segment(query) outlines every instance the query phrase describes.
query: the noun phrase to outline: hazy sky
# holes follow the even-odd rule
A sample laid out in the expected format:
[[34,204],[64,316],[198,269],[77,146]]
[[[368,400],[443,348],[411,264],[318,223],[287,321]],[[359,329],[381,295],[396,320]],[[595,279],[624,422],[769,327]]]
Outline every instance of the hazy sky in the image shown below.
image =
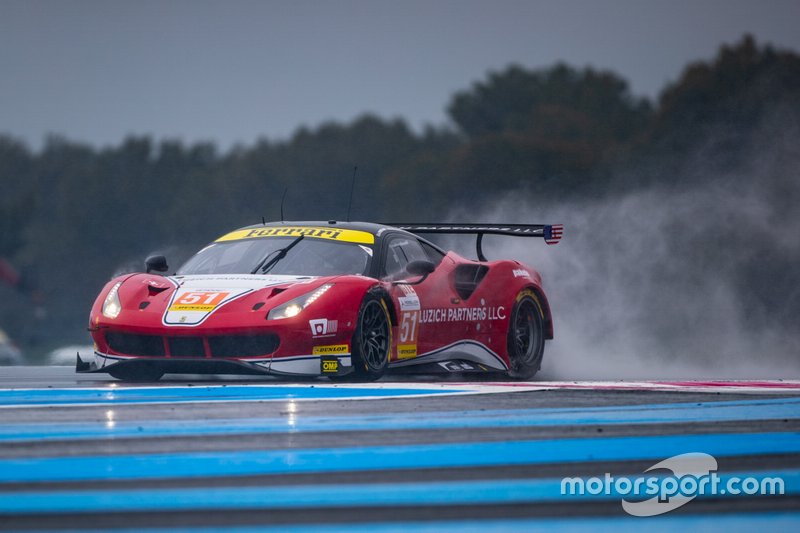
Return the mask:
[[536,68],[562,61],[580,67],[588,65],[614,70],[630,81],[634,93],[655,97],[666,82],[675,80],[689,61],[712,58],[721,43],[736,43],[746,31],[778,47],[800,50],[800,0],[517,0],[258,1],[162,0],[0,0],[0,132],[11,133],[38,149],[48,131],[97,145],[115,144],[130,133],[188,140],[216,140],[224,149],[236,142],[251,143],[259,137],[286,139],[301,125],[315,126],[326,120],[348,121],[365,112],[406,119],[414,128],[446,122],[445,106],[453,93],[512,63]]

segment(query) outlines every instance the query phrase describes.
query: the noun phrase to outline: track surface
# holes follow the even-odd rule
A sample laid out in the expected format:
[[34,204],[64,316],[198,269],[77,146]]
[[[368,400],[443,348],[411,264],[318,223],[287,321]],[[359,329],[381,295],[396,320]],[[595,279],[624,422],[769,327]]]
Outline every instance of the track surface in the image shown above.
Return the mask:
[[[66,367],[3,367],[0,379],[0,530],[157,530],[161,528],[188,530],[275,531],[408,531],[632,529],[673,530],[678,527],[714,530],[800,530],[800,382],[716,383],[524,383],[392,380],[370,385],[334,386],[323,380],[297,383],[259,380],[175,380],[148,387],[125,385],[104,376],[77,376]],[[786,485],[783,496],[703,495],[672,512],[648,518],[634,518],[623,511],[620,495],[563,495],[560,490],[562,477],[639,476],[656,462],[690,451],[715,456],[720,477],[781,477]]]

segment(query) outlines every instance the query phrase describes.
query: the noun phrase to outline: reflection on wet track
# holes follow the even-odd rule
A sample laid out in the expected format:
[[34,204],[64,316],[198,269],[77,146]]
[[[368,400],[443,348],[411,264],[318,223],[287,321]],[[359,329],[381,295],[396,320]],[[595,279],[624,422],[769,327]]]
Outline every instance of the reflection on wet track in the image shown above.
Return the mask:
[[[610,528],[622,530],[691,528],[798,530],[800,518],[800,383],[794,382],[447,383],[403,381],[337,386],[323,381],[303,383],[183,381],[148,387],[126,386],[110,380],[78,379],[65,368],[16,368],[1,379],[0,404],[0,530],[157,530],[302,531],[329,530],[365,531],[564,530]],[[694,452],[710,454],[719,462],[719,478],[783,479],[783,495],[702,495],[675,511],[646,519],[630,517],[622,510],[620,493],[562,494],[564,476],[640,475],[653,464],[676,455]]]

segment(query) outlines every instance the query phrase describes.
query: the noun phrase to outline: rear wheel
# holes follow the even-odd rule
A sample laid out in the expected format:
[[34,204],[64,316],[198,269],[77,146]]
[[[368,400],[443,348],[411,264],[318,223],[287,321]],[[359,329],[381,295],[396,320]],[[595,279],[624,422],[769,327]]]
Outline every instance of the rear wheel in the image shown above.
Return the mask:
[[511,377],[517,379],[531,379],[540,368],[544,349],[544,319],[540,303],[535,293],[530,290],[524,290],[517,296],[511,316],[507,343],[510,366],[507,374]]
[[113,377],[120,380],[130,382],[154,382],[159,380],[165,373],[154,365],[144,362],[143,363],[116,365],[107,371]]
[[352,339],[352,362],[354,370],[351,374],[341,377],[346,380],[369,381],[377,380],[386,372],[392,343],[391,334],[391,321],[385,301],[377,294],[368,294],[362,303],[358,316],[357,326]]

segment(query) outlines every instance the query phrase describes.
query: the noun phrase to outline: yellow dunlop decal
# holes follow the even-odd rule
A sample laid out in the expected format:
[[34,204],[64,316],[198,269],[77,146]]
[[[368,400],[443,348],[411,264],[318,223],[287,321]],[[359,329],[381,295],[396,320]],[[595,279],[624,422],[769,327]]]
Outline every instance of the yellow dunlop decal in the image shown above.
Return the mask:
[[167,310],[171,312],[181,311],[204,312],[208,312],[213,310],[218,306],[214,305],[173,305]]
[[340,345],[336,345],[314,346],[312,350],[312,355],[344,355],[349,353],[349,346],[346,344],[342,344]]
[[416,357],[417,353],[417,346],[414,344],[409,344],[407,345],[398,345],[397,350],[398,355],[398,359],[407,359],[411,358]]
[[356,230],[319,227],[287,226],[281,226],[279,227],[268,227],[240,230],[232,232],[219,238],[214,242],[222,242],[254,238],[273,237],[298,237],[302,235],[308,237],[354,243],[363,244],[374,244],[374,235],[368,232]]

